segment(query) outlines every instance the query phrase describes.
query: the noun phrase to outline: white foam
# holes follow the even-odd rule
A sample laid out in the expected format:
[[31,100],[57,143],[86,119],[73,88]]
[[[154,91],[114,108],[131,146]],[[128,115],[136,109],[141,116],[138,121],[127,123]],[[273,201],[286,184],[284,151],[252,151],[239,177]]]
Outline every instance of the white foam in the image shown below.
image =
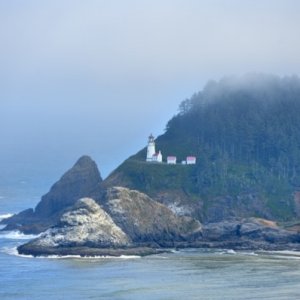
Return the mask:
[[300,251],[287,250],[283,250],[281,251],[273,251],[273,253],[278,254],[288,255],[293,256],[300,256]]
[[29,258],[33,258],[33,256],[31,255],[27,255],[19,254],[17,248],[18,247],[13,247],[11,248],[7,247],[3,247],[1,250],[1,252],[6,253],[6,254],[20,257]]
[[27,258],[36,258],[43,259],[47,258],[52,259],[72,258],[82,258],[78,255],[68,255],[62,256],[58,255],[40,256],[35,257],[32,255],[19,254],[17,247],[10,247],[12,248],[7,247],[3,247],[1,250],[1,252],[6,253],[6,254],[20,257]]
[[79,255],[49,255],[47,256],[38,256],[35,258],[46,259],[44,258],[49,259],[60,259],[75,258],[81,258],[81,256]]
[[291,260],[300,260],[300,251],[290,250],[273,250],[275,251],[260,250],[258,253],[264,256],[269,256],[273,258]]
[[79,255],[50,255],[38,256],[34,257],[33,255],[29,255],[19,254],[17,248],[18,247],[3,247],[2,249],[1,247],[1,252],[11,255],[26,258],[47,259],[78,259],[82,260],[111,259],[137,259],[142,257],[140,256],[131,255],[111,256],[83,256],[83,257]]
[[300,256],[284,255],[276,255],[272,256],[272,257],[280,259],[295,260],[300,260]]
[[[172,249],[170,249],[170,252],[173,253],[180,253],[180,250]],[[186,250],[185,248],[184,250]]]
[[260,255],[254,252],[240,252],[240,254],[251,256],[257,256]]
[[46,256],[39,256],[36,258],[40,258],[59,259],[65,259],[69,258],[82,259],[82,260],[86,259],[90,260],[97,259],[134,259],[141,258],[141,256],[129,255],[111,256],[105,256],[107,255],[99,256],[89,256],[71,255],[50,255]]
[[134,259],[141,258],[141,256],[133,255],[121,255],[120,257],[116,257],[114,258],[127,259]]
[[14,215],[10,213],[5,213],[7,214],[1,214],[0,217],[0,221],[3,221],[1,220],[6,219]]
[[18,231],[2,231],[4,232],[0,232],[0,238],[5,239],[21,240],[25,240],[32,239],[39,237],[39,235],[35,235],[29,234],[27,235],[22,233]]

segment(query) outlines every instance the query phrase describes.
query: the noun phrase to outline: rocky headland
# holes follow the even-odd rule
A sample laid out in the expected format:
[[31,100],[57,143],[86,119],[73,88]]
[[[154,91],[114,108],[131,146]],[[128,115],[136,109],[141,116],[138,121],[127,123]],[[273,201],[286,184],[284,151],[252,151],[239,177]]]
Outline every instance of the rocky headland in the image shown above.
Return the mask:
[[102,181],[96,165],[91,158],[84,156],[56,183],[51,188],[34,210],[27,210],[2,221],[6,226],[5,230],[17,230],[27,233],[41,233],[39,237],[23,245],[18,248],[19,253],[37,256],[44,255],[118,256],[123,255],[147,255],[166,251],[170,248],[203,247],[208,248],[255,249],[277,250],[288,249],[300,249],[300,236],[297,225],[286,230],[275,222],[259,218],[229,218],[216,222],[206,222],[202,224],[198,219],[184,214],[184,209],[178,210],[158,202],[142,192],[123,187],[109,187]]
[[[266,75],[251,75],[240,78],[225,78],[217,82],[209,82],[203,90],[180,104],[179,111],[167,124],[165,133],[155,139],[151,138],[151,144],[141,150],[127,159],[103,181],[94,160],[85,155],[55,183],[34,209],[28,209],[1,222],[5,230],[17,230],[27,233],[43,233],[39,238],[19,248],[19,252],[36,254],[67,253],[87,255],[87,253],[136,253],[140,251],[146,253],[170,247],[213,247],[239,249],[300,249],[300,119],[298,115],[300,108],[300,79],[295,77],[282,78]],[[146,162],[149,153],[160,151],[160,160]],[[171,155],[177,156],[177,164],[168,165],[166,156]],[[188,166],[187,157],[197,158],[197,163]]]

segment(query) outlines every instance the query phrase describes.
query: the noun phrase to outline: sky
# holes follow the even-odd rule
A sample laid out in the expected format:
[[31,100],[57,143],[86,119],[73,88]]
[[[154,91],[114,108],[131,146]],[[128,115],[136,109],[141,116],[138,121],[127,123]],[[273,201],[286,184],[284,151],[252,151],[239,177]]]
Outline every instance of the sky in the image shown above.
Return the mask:
[[125,159],[146,146],[148,134],[152,133],[156,136],[163,134],[167,121],[177,113],[179,103],[202,89],[206,82],[211,79],[217,80],[228,75],[240,75],[251,72],[260,72],[281,75],[300,75],[300,1],[294,0],[109,0],[0,0],[0,169],[5,176],[14,176],[15,172],[34,170],[36,176],[59,176],[83,154],[90,155],[97,163],[101,173],[104,178]]

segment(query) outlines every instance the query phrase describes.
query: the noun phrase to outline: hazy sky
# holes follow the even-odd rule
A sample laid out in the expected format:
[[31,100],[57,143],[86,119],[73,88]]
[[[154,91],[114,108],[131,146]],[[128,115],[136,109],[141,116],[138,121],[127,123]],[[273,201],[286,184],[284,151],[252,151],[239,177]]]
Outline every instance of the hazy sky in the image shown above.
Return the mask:
[[57,168],[58,176],[67,167],[71,166],[80,155],[89,154],[95,159],[104,177],[130,155],[145,146],[148,134],[161,135],[169,118],[176,113],[179,102],[200,90],[209,79],[218,79],[226,75],[260,72],[284,75],[300,74],[300,1],[296,0],[146,0],[80,0],[25,0],[0,0],[0,169],[5,169],[10,162],[26,167],[31,164],[41,170],[50,166]]

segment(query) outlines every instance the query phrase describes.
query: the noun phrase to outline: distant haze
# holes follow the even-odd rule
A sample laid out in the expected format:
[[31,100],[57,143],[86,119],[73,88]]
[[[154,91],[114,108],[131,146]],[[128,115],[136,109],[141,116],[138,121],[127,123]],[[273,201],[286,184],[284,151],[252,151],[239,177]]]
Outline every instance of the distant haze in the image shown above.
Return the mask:
[[201,89],[209,79],[219,79],[225,75],[261,72],[282,75],[298,75],[300,68],[300,1],[296,0],[193,0],[137,1],[131,0],[117,1],[87,0],[52,0],[46,1],[0,0],[0,168],[4,173],[12,163],[26,169],[31,164],[41,171],[51,166],[58,177],[66,167],[71,166],[80,155],[89,154],[95,159],[104,177],[126,158],[146,145],[147,137],[151,132],[156,136],[163,133],[168,119],[177,113],[179,103]]

